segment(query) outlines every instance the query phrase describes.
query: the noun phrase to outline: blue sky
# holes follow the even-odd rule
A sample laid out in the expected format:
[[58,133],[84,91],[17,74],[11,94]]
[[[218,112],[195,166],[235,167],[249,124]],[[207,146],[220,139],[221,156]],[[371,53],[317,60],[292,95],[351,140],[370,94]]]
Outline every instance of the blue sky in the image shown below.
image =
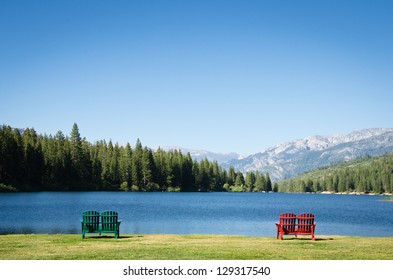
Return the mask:
[[54,134],[59,130],[68,135],[74,122],[78,124],[81,135],[91,142],[105,139],[124,144],[128,142],[133,145],[138,137],[148,147],[175,145],[181,147],[223,152],[256,153],[268,147],[291,140],[318,134],[348,133],[357,129],[379,127],[393,127],[393,1],[282,1],[278,0],[178,1],[165,0],[105,1],[2,1],[0,5],[0,122],[15,127],[34,127],[38,133]]

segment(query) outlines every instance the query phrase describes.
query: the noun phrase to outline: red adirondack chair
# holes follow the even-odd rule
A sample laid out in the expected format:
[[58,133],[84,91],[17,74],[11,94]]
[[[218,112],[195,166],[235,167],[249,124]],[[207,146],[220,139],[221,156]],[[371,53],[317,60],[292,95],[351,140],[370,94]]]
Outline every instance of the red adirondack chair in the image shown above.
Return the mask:
[[277,238],[283,239],[283,235],[286,234],[286,235],[291,234],[295,234],[296,237],[296,215],[292,213],[282,213],[284,214],[280,214],[280,219],[279,223],[274,223],[276,224],[277,234]]
[[316,225],[314,222],[314,215],[310,213],[302,213],[297,216],[297,234],[302,235],[310,235],[312,236],[312,240],[315,240],[315,238],[314,234]]
[[299,235],[312,235],[312,240],[316,240],[314,234],[316,225],[314,222],[314,215],[310,213],[303,213],[296,216],[295,214],[291,213],[284,213],[280,215],[280,219],[279,223],[275,223],[277,231],[277,239],[283,240],[283,235],[295,235],[296,238],[298,234]]

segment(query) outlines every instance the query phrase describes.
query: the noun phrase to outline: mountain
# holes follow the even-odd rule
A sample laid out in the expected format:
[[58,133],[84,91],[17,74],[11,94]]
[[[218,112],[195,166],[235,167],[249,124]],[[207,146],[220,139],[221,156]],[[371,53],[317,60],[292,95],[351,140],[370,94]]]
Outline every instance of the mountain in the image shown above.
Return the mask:
[[217,161],[218,164],[222,164],[229,161],[234,160],[239,160],[243,158],[244,157],[239,154],[235,153],[217,153],[204,150],[190,149],[182,148],[174,146],[168,146],[164,147],[161,147],[162,150],[167,151],[175,150],[179,150],[184,154],[190,153],[191,157],[195,160],[200,161],[206,158],[210,161]]
[[244,172],[258,170],[264,172],[268,172],[272,180],[277,180],[291,177],[300,173],[342,161],[348,161],[366,155],[374,156],[393,152],[393,129],[376,128],[355,131],[347,135],[339,134],[324,136],[318,135],[291,141],[271,147],[264,151],[247,157],[242,159],[234,159],[222,164],[223,168],[228,168],[232,166],[237,170]]

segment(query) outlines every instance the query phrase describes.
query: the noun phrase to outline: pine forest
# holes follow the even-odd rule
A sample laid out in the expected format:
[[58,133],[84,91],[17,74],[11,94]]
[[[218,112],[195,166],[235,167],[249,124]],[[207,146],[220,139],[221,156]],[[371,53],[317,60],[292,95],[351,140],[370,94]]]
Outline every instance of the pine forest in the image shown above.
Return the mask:
[[341,163],[307,172],[294,178],[287,179],[279,182],[278,191],[283,192],[318,192],[341,193],[372,193],[376,194],[389,193],[393,193],[393,153],[374,157],[366,156],[355,160]]
[[218,192],[222,191],[235,192],[320,192],[343,193],[393,193],[393,153],[377,157],[366,157],[307,172],[296,177],[272,183],[268,173],[258,171],[242,173],[231,167],[227,170],[222,168],[216,161],[203,160],[199,161],[194,160],[189,153],[184,154],[179,150],[164,151],[160,148],[154,150],[142,145],[139,138],[133,148],[128,142],[125,146],[103,140],[92,143],[81,137],[78,126],[74,124],[68,137],[60,131],[53,135],[40,135],[32,128],[21,130],[12,128],[6,125],[0,126],[0,191],[134,191],[149,192],[154,191],[177,192]]
[[147,147],[143,147],[139,139],[133,148],[128,143],[124,146],[104,141],[99,141],[93,144],[80,136],[78,125],[74,124],[71,131],[70,136],[66,136],[60,131],[53,135],[40,135],[32,128],[28,128],[21,131],[6,125],[0,126],[0,190],[5,191],[174,191],[189,192],[200,191],[204,192],[219,191],[272,191],[272,184],[268,174],[262,174],[258,172],[243,174],[231,168],[225,170],[219,166],[217,162],[212,162],[205,159],[199,162],[192,159],[189,153],[183,155],[180,150],[166,151],[159,148],[153,151]]

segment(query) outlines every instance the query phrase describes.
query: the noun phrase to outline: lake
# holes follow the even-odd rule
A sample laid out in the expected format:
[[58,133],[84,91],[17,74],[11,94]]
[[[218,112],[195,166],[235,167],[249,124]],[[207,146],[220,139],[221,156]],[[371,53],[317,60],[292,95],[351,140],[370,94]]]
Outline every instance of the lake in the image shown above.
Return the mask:
[[214,234],[260,236],[275,236],[275,227],[274,222],[278,221],[279,214],[283,212],[292,212],[296,214],[307,212],[311,212],[315,214],[317,226],[316,235],[388,236],[393,236],[393,202],[383,202],[382,196],[355,195],[296,194],[276,193],[144,193],[110,192],[39,192],[37,193],[0,193],[0,234],[19,233],[80,233],[80,221],[82,212],[86,210],[94,210],[98,211],[111,210],[117,211],[122,222],[119,233],[142,234],[161,233],[184,234]]

